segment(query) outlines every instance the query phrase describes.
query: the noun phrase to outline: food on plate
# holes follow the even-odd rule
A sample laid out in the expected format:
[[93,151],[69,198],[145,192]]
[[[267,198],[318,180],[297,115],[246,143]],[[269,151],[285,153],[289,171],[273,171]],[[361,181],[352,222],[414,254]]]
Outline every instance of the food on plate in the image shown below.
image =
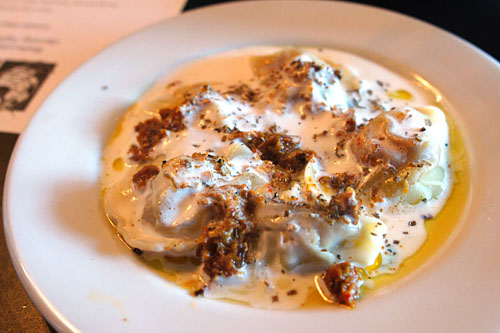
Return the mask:
[[[105,212],[126,244],[146,260],[159,262],[166,271],[175,272],[175,280],[197,295],[241,301],[257,307],[289,309],[302,306],[314,292],[327,301],[352,308],[361,294],[361,287],[378,275],[396,272],[399,266],[419,249],[426,238],[425,220],[435,216],[445,204],[453,183],[449,147],[449,129],[445,114],[437,107],[428,105],[426,97],[403,78],[366,60],[338,51],[288,48],[254,47],[229,52],[197,61],[171,75],[143,96],[125,115],[103,153],[103,173],[101,179]],[[369,77],[365,78],[357,74],[360,70]]]

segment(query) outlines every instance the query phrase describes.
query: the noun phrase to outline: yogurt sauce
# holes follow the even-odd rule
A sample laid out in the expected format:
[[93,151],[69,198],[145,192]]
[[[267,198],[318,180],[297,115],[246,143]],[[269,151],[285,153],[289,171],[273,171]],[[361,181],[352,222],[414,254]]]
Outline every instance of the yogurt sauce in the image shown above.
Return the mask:
[[[164,259],[166,244],[161,229],[181,225],[197,214],[197,204],[193,198],[201,187],[190,182],[190,190],[171,192],[165,196],[154,197],[156,190],[148,188],[143,192],[134,190],[131,178],[142,166],[130,157],[129,148],[136,141],[135,125],[157,115],[159,110],[179,96],[180,88],[208,83],[212,86],[189,104],[181,107],[188,130],[167,133],[165,138],[150,152],[154,163],[209,150],[214,155],[228,157],[231,172],[225,183],[252,173],[257,178],[240,180],[260,189],[267,181],[262,161],[250,152],[238,152],[240,140],[223,140],[225,134],[213,129],[223,126],[246,132],[269,130],[300,138],[300,149],[315,151],[317,158],[310,159],[296,187],[278,194],[280,201],[286,203],[295,200],[305,200],[304,189],[316,195],[329,196],[319,184],[320,177],[347,172],[366,176],[362,181],[370,191],[360,196],[360,224],[348,228],[338,222],[325,234],[318,230],[319,238],[339,238],[330,242],[327,250],[321,248],[323,241],[311,240],[306,247],[297,245],[279,260],[264,260],[278,240],[272,232],[261,234],[256,257],[263,259],[245,266],[238,274],[214,279],[205,290],[205,297],[236,299],[259,307],[287,309],[301,306],[315,288],[312,277],[325,268],[325,264],[348,260],[355,262],[369,276],[396,271],[400,264],[420,248],[427,237],[423,221],[437,214],[445,203],[451,186],[447,147],[448,143],[448,129],[442,111],[428,106],[432,102],[424,92],[402,77],[372,62],[354,55],[334,50],[305,49],[305,53],[289,55],[300,63],[318,62],[323,66],[313,73],[316,77],[311,86],[303,87],[294,83],[292,77],[280,77],[264,88],[270,72],[267,64],[281,60],[255,57],[269,55],[283,49],[275,47],[247,47],[194,61],[174,71],[147,91],[125,115],[103,153],[103,171],[101,180],[106,214],[116,225],[120,234],[131,247],[140,249],[148,260],[161,260],[164,267],[177,272],[176,283],[197,287],[207,279],[193,260]],[[360,161],[371,153],[364,150],[363,140],[378,144],[384,150],[391,137],[408,141],[416,138],[425,144],[417,152],[415,161],[425,161],[426,165],[409,168],[404,177],[413,180],[411,188],[394,189],[386,177],[381,181],[378,169]],[[142,222],[152,195],[163,208],[162,218],[150,224]],[[224,93],[239,88],[243,84],[260,93],[259,100],[240,100]],[[405,172],[404,157],[412,152],[410,147],[401,156],[391,153],[387,157],[394,166],[402,161],[396,177],[400,177]],[[283,90],[301,97],[297,103],[289,103],[281,96]],[[351,118],[357,127],[347,139],[338,133],[345,131]],[[299,261],[304,250],[316,252],[313,260]],[[380,115],[383,130],[379,133],[372,120]],[[304,229],[304,223],[287,220],[288,225]],[[373,187],[390,194],[382,197],[373,194]],[[387,135],[385,142],[372,133]],[[186,250],[186,257],[193,257],[193,251]],[[341,75],[330,72],[332,68],[341,71]],[[205,98],[211,102],[201,107]],[[160,186],[155,178],[152,186]],[[398,146],[393,151],[404,149]]]

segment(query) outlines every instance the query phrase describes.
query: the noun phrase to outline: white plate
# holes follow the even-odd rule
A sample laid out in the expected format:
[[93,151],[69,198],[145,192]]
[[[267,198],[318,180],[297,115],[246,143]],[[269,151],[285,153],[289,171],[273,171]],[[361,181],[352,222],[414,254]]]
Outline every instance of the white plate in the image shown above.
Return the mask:
[[[498,220],[500,213],[500,182],[498,145],[500,141],[500,66],[493,59],[473,46],[437,28],[402,15],[370,7],[344,3],[310,2],[260,2],[256,3],[238,3],[196,10],[148,28],[110,47],[81,67],[56,89],[40,109],[18,143],[9,168],[5,191],[5,227],[9,249],[17,271],[31,298],[50,323],[59,330],[108,331],[275,331],[361,330],[382,331],[496,331],[500,329],[500,224]],[[105,140],[121,113],[162,73],[190,59],[223,50],[251,44],[291,44],[324,46],[353,52],[403,73],[417,73],[437,88],[450,104],[467,140],[472,166],[473,197],[461,228],[453,242],[410,280],[364,298],[355,311],[332,308],[286,312],[266,311],[215,301],[192,298],[137,260],[117,239],[101,213],[97,184],[101,149]]]

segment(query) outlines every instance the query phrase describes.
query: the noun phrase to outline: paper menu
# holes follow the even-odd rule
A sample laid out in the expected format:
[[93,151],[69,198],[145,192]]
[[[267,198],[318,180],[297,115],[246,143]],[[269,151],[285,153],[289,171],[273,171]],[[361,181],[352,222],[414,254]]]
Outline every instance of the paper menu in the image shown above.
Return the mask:
[[66,77],[81,64],[107,46],[135,31],[179,13],[185,4],[185,0],[0,0],[0,132],[21,133],[30,118],[50,92]]

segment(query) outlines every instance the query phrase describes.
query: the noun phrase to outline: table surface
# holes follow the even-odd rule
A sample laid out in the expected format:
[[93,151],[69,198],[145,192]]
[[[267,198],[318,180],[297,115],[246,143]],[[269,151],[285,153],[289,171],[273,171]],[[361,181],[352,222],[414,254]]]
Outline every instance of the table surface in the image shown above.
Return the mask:
[[[498,60],[500,56],[500,44],[497,39],[500,34],[500,0],[477,0],[473,2],[462,2],[458,0],[434,1],[390,1],[374,0],[372,1],[352,1],[386,8],[413,16],[433,24],[451,32],[474,44],[488,53]],[[0,331],[19,331],[50,332],[54,331],[43,318],[34,306],[25,292],[13,268],[6,246],[4,233],[0,231],[0,305]],[[2,202],[5,177],[9,160],[18,137],[16,134],[0,133],[0,224],[3,228]],[[187,1],[184,11],[200,7],[204,5],[218,3],[226,1]]]

